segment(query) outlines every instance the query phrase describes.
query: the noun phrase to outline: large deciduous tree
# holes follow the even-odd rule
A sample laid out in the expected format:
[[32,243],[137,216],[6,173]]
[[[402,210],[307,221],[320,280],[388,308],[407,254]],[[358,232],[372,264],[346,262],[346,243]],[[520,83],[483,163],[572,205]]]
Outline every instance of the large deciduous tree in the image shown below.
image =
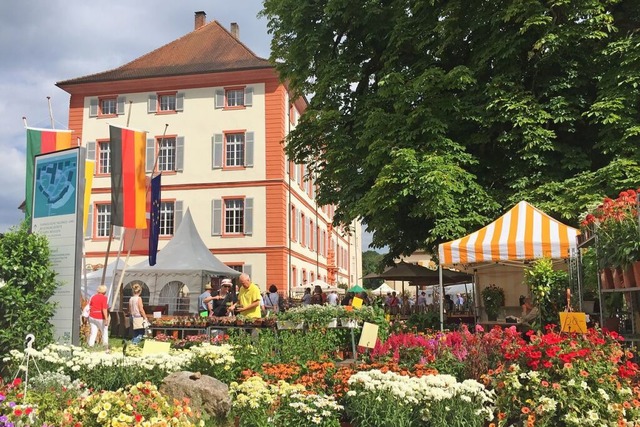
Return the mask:
[[309,162],[319,184],[319,203],[337,205],[336,220],[346,223],[359,217],[374,234],[374,247],[390,246],[389,258],[453,238],[479,227],[522,198],[570,222],[591,203],[612,192],[640,183],[640,10],[636,0],[372,0],[265,0],[263,14],[268,18],[272,41],[272,61],[295,95],[310,97],[308,109],[286,141],[289,155],[298,162]]

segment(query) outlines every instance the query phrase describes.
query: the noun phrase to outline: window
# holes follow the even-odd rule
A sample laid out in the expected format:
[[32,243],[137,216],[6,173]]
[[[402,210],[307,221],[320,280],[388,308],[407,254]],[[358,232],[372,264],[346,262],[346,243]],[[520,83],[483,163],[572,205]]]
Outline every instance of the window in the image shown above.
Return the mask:
[[244,232],[244,199],[225,199],[225,214],[224,212],[225,223],[224,230],[225,234],[239,234]]
[[217,109],[226,109],[233,110],[242,109],[252,106],[253,92],[253,87],[227,87],[229,88],[219,89],[215,91],[214,106]]
[[162,95],[159,95],[159,109],[161,112],[164,111],[176,111],[176,95],[174,94],[166,94]]
[[107,115],[111,116],[117,114],[117,101],[115,97],[113,98],[106,98],[100,99],[100,115],[103,116]]
[[111,169],[110,152],[110,142],[106,141],[101,141],[103,142],[98,142],[98,162],[97,173],[100,174],[109,174]]
[[183,111],[184,103],[184,93],[169,92],[171,93],[150,94],[148,98],[148,113],[174,113]]
[[244,89],[234,89],[226,91],[226,99],[228,107],[233,107],[244,106]]
[[[163,136],[147,139],[146,150],[146,172],[182,172],[184,169],[184,137],[179,136]],[[157,165],[156,162],[156,155],[157,157]],[[154,171],[154,166],[156,167]]]
[[170,236],[174,234],[175,226],[175,202],[161,202],[160,207],[160,215],[159,219],[160,223],[159,234],[161,236]]
[[110,233],[110,225],[111,207],[111,203],[107,204],[97,204],[96,207],[97,214],[96,223],[96,237],[109,237]]
[[296,218],[296,210],[294,206],[291,206],[291,213],[290,217],[291,229],[290,231],[291,235],[291,241],[296,241],[297,237],[297,231],[296,227],[297,223]]
[[161,138],[158,142],[158,171],[176,171],[176,138]]
[[230,167],[244,166],[244,158],[245,138],[243,133],[233,133],[231,134],[226,134],[225,157],[225,166]]
[[301,213],[300,217],[301,229],[301,237],[300,242],[303,246],[305,245],[307,240],[306,239],[307,232],[306,231],[306,226],[305,215]]

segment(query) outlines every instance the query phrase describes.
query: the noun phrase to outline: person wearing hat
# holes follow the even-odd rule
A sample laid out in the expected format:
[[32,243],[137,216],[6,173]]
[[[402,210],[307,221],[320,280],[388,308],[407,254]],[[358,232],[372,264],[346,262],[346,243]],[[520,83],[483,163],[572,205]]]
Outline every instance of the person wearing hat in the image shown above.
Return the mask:
[[198,309],[200,317],[208,317],[212,311],[212,307],[211,302],[214,298],[211,293],[212,286],[209,282],[205,286],[205,290],[198,298]]
[[231,291],[232,283],[230,279],[224,279],[221,284],[221,288],[218,295],[216,295],[212,301],[212,309],[213,307],[212,316],[223,317],[228,315],[230,306],[235,302],[235,295]]

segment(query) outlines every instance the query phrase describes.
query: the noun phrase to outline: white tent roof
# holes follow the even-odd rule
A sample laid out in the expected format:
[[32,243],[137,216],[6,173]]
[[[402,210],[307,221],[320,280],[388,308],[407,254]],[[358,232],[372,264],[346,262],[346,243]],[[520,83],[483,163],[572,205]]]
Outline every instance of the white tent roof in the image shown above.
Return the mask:
[[[85,277],[81,277],[82,283],[82,290],[85,297],[89,297],[95,294],[99,285],[101,284],[104,267],[97,270],[86,273],[86,288],[85,285]],[[106,266],[105,280],[105,284],[108,288],[111,286],[116,270],[121,270],[125,264],[124,260],[119,259],[116,261],[111,262]]]
[[391,287],[385,282],[379,287],[374,290],[372,290],[372,293],[378,295],[383,295],[395,291],[395,289]]
[[171,240],[157,255],[157,263],[153,266],[149,266],[148,259],[125,270],[125,275],[158,274],[206,274],[218,276],[238,277],[241,273],[227,266],[215,257],[206,246],[202,240],[194,224],[188,208],[175,234]]

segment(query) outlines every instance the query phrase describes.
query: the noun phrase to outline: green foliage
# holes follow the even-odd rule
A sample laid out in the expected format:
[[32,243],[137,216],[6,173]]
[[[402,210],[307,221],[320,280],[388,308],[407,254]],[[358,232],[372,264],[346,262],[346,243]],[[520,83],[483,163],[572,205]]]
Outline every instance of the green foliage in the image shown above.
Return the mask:
[[42,347],[53,340],[53,332],[50,320],[54,313],[55,308],[54,304],[48,302],[58,285],[55,279],[55,272],[50,269],[48,240],[43,236],[29,233],[27,223],[25,222],[20,226],[12,229],[0,238],[0,281],[5,283],[0,288],[0,348],[2,353],[23,347],[25,336],[30,333],[35,334],[37,346]]
[[505,297],[504,290],[493,283],[482,290],[481,294],[483,301],[484,308],[487,314],[491,318],[496,318],[501,307],[503,307],[505,303]]
[[294,161],[309,163],[313,172],[318,172],[319,203],[338,205],[335,221],[346,223],[359,217],[374,234],[373,247],[389,246],[388,260],[419,249],[432,249],[434,244],[475,230],[523,198],[549,213],[577,225],[579,214],[594,200],[640,181],[640,32],[640,17],[636,0],[571,0],[559,2],[525,2],[513,0],[436,2],[400,0],[381,2],[354,2],[346,0],[265,0],[263,15],[268,19],[272,40],[272,59],[283,81],[287,81],[294,94],[311,96],[306,112],[287,140],[287,151]]
[[[363,276],[370,274],[380,274],[383,270],[383,261],[384,255],[372,250],[368,250],[362,253],[362,258]],[[363,281],[363,287],[367,289],[375,289],[380,286],[381,286],[384,281],[383,279],[367,279]]]
[[434,330],[440,327],[440,317],[439,312],[435,311],[426,311],[424,312],[420,312],[412,313],[408,318],[406,323],[408,327],[413,329],[418,332],[424,332],[430,329]]
[[558,312],[563,310],[566,305],[566,290],[569,284],[568,279],[568,275],[566,271],[554,270],[552,260],[547,258],[535,260],[531,266],[526,268],[524,272],[526,282],[534,298],[534,304],[538,306],[540,312],[542,325],[558,323]]

